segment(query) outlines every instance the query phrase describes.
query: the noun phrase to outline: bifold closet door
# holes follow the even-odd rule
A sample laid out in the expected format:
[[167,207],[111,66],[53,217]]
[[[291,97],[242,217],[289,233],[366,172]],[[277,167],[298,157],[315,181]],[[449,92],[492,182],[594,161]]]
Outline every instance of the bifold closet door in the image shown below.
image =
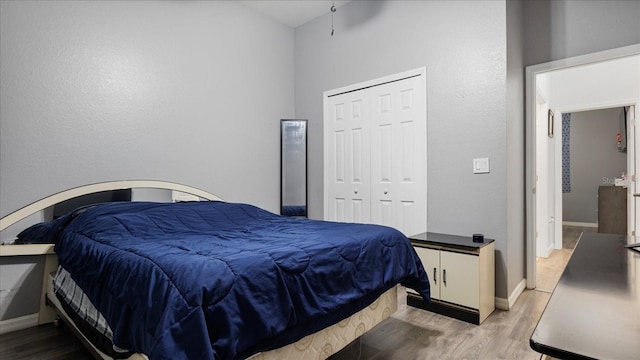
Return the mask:
[[426,231],[427,201],[426,170],[426,74],[423,69],[374,80],[327,92],[324,97],[325,155],[325,220],[379,224],[394,227],[409,236]]
[[420,85],[421,77],[413,77],[368,89],[372,105],[371,114],[371,222],[394,227],[409,236],[426,231],[426,118],[424,101],[426,97]]
[[328,216],[326,220],[345,222],[370,223],[370,159],[369,100],[365,91],[356,91],[329,98],[325,106],[325,121],[329,122],[325,140],[327,163],[325,168],[328,173],[326,177],[329,184],[325,184],[328,198],[326,212]]

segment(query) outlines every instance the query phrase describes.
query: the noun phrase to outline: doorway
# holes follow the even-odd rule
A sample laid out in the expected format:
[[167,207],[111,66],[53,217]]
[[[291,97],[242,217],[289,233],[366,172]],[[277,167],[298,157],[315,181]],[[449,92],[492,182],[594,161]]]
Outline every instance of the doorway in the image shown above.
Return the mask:
[[[527,138],[526,155],[527,251],[526,262],[527,288],[536,288],[536,260],[538,241],[550,241],[549,245],[557,249],[562,247],[562,209],[561,196],[562,192],[560,152],[553,149],[559,148],[556,143],[561,114],[573,112],[634,105],[635,109],[633,115],[636,119],[640,101],[640,44],[528,67],[526,71],[526,114]],[[545,132],[538,131],[538,107],[540,94],[544,97],[553,116],[546,119],[553,130]],[[634,176],[629,187],[629,233],[635,231],[636,217],[635,209],[639,200],[633,197],[637,180]],[[633,143],[638,139],[634,130],[635,126],[631,122],[629,134],[631,141],[628,146],[629,159],[627,168],[630,175],[635,174],[636,160]],[[548,155],[540,154],[539,147],[544,145],[540,138],[546,137],[551,140],[555,135],[555,140],[547,141]],[[540,215],[539,209],[547,209],[547,214]]]
[[[626,108],[610,108],[604,109],[567,113],[563,113],[557,124],[560,131],[556,134],[561,155],[561,168],[555,176],[559,176],[561,182],[560,201],[560,246],[540,249],[541,244],[548,244],[543,238],[538,243],[536,283],[536,290],[552,292],[564,269],[582,232],[600,232],[626,234],[628,225],[627,216],[627,187],[623,174],[627,175],[626,116]],[[548,226],[550,232],[555,231],[555,226]]]

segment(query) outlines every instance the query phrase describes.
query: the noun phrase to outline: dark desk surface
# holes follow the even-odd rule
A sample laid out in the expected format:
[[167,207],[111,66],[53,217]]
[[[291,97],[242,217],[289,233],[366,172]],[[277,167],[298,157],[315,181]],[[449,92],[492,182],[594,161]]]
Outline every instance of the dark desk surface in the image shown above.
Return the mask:
[[637,242],[637,238],[617,235],[584,232],[580,239],[530,339],[530,346],[538,352],[562,359],[640,359],[640,253],[624,248],[626,244]]
[[483,243],[476,243],[472,241],[472,236],[462,236],[428,232],[419,234],[408,237],[413,243],[421,243],[433,245],[442,245],[473,249],[478,249],[494,242],[494,239],[485,238]]

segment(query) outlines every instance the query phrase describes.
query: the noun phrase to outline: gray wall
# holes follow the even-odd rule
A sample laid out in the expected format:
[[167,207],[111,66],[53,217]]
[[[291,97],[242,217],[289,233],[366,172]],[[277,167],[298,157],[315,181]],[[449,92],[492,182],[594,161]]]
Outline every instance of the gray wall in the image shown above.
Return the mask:
[[[354,1],[338,9],[334,16],[336,34],[330,36],[331,19],[328,14],[295,29],[295,63],[296,117],[309,119],[309,159],[310,217],[323,218],[323,120],[322,97],[324,91],[424,66],[427,70],[428,172],[428,231],[467,235],[478,232],[495,239],[498,253],[496,295],[505,298],[507,293],[506,280],[507,215],[506,132],[506,24],[505,3],[500,1]],[[476,157],[490,157],[491,173],[480,175],[472,174],[472,160]]]
[[[520,108],[523,91],[517,64],[530,65],[640,42],[640,1],[588,1],[540,0],[515,3],[500,1],[355,1],[337,9],[335,37],[330,36],[331,19],[327,14],[292,31],[234,2],[157,1],[125,2],[38,2],[0,1],[0,216],[52,193],[96,181],[143,178],[175,181],[199,187],[232,201],[246,201],[277,212],[279,191],[279,118],[309,118],[309,154],[310,216],[323,217],[323,158],[322,91],[426,65],[428,76],[428,230],[458,234],[481,232],[496,239],[497,297],[507,297],[524,276],[523,200],[517,188],[524,188],[522,165],[518,163],[524,148]],[[491,174],[474,176],[471,172],[471,158],[490,157]]]
[[37,256],[20,256],[18,257],[0,257],[0,320],[11,319],[30,314],[37,313],[40,301],[40,294],[44,269],[44,258]]
[[525,25],[526,42],[525,53],[526,65],[532,65],[640,43],[640,1],[634,0],[535,0],[533,1],[523,1],[526,16]]
[[[330,37],[331,16],[324,16],[295,29],[295,100],[296,116],[310,120],[309,157],[310,217],[323,217],[323,167],[322,93],[327,90],[422,66],[428,67],[428,230],[466,235],[478,231],[496,239],[496,297],[508,297],[525,276],[524,175],[524,66],[640,43],[640,1],[566,1],[562,0],[501,1],[357,1],[340,8],[334,15],[336,33]],[[470,168],[472,157],[491,157],[491,175],[473,176]]]
[[507,146],[506,150],[507,156],[507,251],[506,259],[508,296],[515,289],[525,276],[526,265],[524,256],[526,247],[525,224],[525,146],[525,112],[524,91],[525,87],[524,58],[525,45],[523,24],[524,20],[524,8],[521,1],[506,1],[507,20],[507,79],[506,83],[507,91],[507,127],[506,138]]
[[[145,179],[173,181],[201,188],[230,201],[248,202],[275,212],[279,211],[280,151],[279,119],[294,116],[293,71],[293,31],[235,2],[153,1],[0,1],[0,217],[44,197],[76,186],[108,180]],[[43,262],[32,257],[0,258],[0,287],[2,291],[0,321],[36,312]],[[36,302],[23,301],[34,297]]]
[[235,2],[153,1],[1,1],[0,9],[0,217],[45,196],[76,186],[107,180],[136,179],[167,180],[199,187],[230,201],[249,202],[273,211],[279,209],[279,119],[293,117],[293,31]]
[[598,215],[598,187],[602,185],[613,185],[615,177],[621,178],[621,172],[626,172],[627,164],[627,155],[617,151],[616,135],[619,130],[619,116],[622,108],[614,108],[593,111],[577,112],[571,114],[570,144],[571,164],[570,170],[571,182],[571,193],[563,193],[563,221],[591,223],[597,223]]

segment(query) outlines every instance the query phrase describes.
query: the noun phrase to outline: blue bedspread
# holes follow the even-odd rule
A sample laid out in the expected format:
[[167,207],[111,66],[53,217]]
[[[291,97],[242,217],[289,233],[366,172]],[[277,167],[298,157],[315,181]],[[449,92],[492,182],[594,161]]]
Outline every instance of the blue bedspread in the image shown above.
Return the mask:
[[55,220],[56,250],[60,265],[72,274],[74,279],[108,321],[114,333],[114,343],[120,347],[147,354],[152,359],[235,359],[282,346],[336,322],[362,309],[384,292],[399,283],[418,291],[425,299],[429,300],[429,283],[425,272],[408,239],[392,228],[373,225],[337,223],[282,217],[249,205],[218,202],[181,203],[171,204],[135,202],[101,204]]

